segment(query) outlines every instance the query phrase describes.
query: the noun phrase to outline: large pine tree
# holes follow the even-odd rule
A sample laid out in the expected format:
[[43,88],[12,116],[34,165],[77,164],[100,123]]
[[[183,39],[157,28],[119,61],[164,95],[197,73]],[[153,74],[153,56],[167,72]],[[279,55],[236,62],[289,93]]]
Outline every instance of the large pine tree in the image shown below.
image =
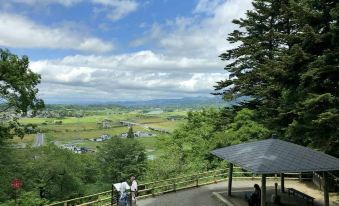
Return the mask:
[[229,34],[228,40],[238,46],[227,51],[220,56],[228,63],[225,68],[230,74],[230,79],[218,82],[216,86],[217,94],[223,95],[225,99],[240,96],[249,96],[253,98],[249,101],[244,103],[239,107],[249,107],[256,110],[261,121],[274,132],[297,143],[316,147],[333,154],[339,156],[334,148],[338,146],[338,75],[338,51],[338,4],[336,0],[324,0],[320,1],[308,0],[291,1],[287,0],[253,0],[254,9],[247,12],[246,18],[232,21],[241,28]]

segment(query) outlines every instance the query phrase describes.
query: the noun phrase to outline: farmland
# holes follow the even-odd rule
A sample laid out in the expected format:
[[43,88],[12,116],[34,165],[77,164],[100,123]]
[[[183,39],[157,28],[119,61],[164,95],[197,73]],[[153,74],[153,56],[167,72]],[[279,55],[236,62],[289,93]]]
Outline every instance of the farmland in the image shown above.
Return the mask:
[[[61,117],[57,115],[57,117],[40,117],[43,115],[38,115],[38,117],[26,117],[20,119],[20,123],[26,125],[30,124],[36,126],[37,132],[43,133],[45,138],[44,145],[50,144],[54,144],[60,147],[61,145],[70,144],[91,149],[92,151],[96,151],[104,142],[92,141],[89,139],[98,138],[102,135],[108,135],[112,137],[121,137],[121,134],[128,132],[129,127],[120,123],[120,121],[127,121],[139,124],[132,127],[134,131],[149,132],[155,136],[141,137],[136,138],[145,148],[149,156],[156,156],[162,152],[158,149],[159,139],[166,138],[167,134],[161,132],[148,129],[148,127],[171,132],[185,121],[186,114],[188,110],[184,109],[179,109],[168,111],[164,111],[160,109],[154,109],[150,108],[144,109],[128,109],[106,108],[97,108],[91,109],[85,108],[79,109],[77,108],[72,111],[82,112],[82,115],[65,116]],[[36,133],[26,134],[22,139],[17,137],[13,139],[13,144],[23,145],[23,147],[31,147],[35,140]],[[69,109],[61,108],[53,108],[53,113],[59,114],[60,112],[69,111]],[[108,122],[106,126],[103,122]]]

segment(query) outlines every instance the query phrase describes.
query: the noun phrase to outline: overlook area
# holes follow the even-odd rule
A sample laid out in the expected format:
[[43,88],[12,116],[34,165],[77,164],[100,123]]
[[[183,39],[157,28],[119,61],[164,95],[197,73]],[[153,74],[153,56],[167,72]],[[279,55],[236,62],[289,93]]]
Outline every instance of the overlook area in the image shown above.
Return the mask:
[[192,205],[269,206],[277,205],[294,206],[314,205],[319,206],[338,205],[339,187],[339,0],[129,0],[12,0],[0,2],[0,206],[114,206]]

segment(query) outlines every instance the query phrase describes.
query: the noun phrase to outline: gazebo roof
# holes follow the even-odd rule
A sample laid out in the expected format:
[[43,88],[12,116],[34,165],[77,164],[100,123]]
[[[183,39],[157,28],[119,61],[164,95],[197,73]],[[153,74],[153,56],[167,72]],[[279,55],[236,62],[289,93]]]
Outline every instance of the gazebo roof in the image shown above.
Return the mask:
[[313,150],[309,148],[298,145],[277,139],[269,139],[265,140],[240,144],[214,150],[211,153],[233,164],[238,165],[247,170],[257,174],[270,174],[292,172],[301,172],[324,171],[330,171],[339,170],[339,159],[321,152]]

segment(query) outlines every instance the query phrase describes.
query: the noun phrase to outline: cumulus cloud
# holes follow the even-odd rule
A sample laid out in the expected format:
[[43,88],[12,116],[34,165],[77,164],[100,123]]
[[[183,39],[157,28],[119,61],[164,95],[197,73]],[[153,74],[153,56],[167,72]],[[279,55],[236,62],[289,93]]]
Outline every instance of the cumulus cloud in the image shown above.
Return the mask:
[[236,28],[232,21],[233,19],[243,17],[247,9],[252,9],[251,0],[230,0],[226,1],[216,0],[199,0],[195,8],[191,17],[178,17],[169,20],[165,23],[156,22],[144,36],[131,42],[131,46],[139,46],[143,43],[147,45],[156,42],[158,47],[167,53],[172,55],[209,57],[215,61],[222,52],[231,47],[226,40],[227,34],[234,30]]
[[2,13],[0,16],[0,45],[9,47],[26,48],[40,48],[63,49],[71,49],[83,51],[94,52],[104,52],[111,51],[114,47],[112,43],[103,41],[95,37],[87,37],[82,34],[71,31],[65,28],[60,27],[56,27],[52,28],[37,24],[29,19],[25,17],[13,14],[6,13]]
[[[221,67],[216,63],[210,63],[203,59],[192,59],[184,57],[180,58],[174,58],[164,55],[154,53],[150,51],[142,51],[130,54],[106,56],[82,55],[70,56],[57,60],[45,60],[35,61],[31,63],[31,69],[36,72],[42,74],[42,85],[40,90],[43,95],[49,96],[54,89],[50,88],[52,84],[57,88],[64,88],[61,94],[71,96],[68,92],[78,95],[82,95],[83,98],[92,98],[93,94],[103,94],[102,98],[115,100],[122,99],[135,99],[137,95],[139,99],[162,98],[165,96],[169,97],[205,95],[211,92],[216,81],[226,78],[226,75],[216,71]],[[74,90],[68,88],[78,88]]]
[[[222,52],[231,47],[226,40],[226,36],[236,27],[230,22],[235,18],[242,17],[247,9],[251,9],[251,0],[198,0],[196,7],[192,9],[192,15],[188,17],[176,17],[165,22],[155,22],[143,36],[130,42],[130,46],[141,46],[152,49],[137,52],[111,55],[77,55],[67,56],[61,59],[32,61],[30,66],[32,70],[42,75],[42,83],[40,87],[40,93],[44,99],[83,99],[105,100],[171,98],[190,96],[205,96],[212,92],[214,83],[228,77],[223,70],[224,63],[218,57]],[[100,51],[109,51],[113,46],[93,37],[83,37],[61,28],[47,28],[36,24],[25,18],[16,16],[9,21],[21,23],[16,24],[3,21],[5,15],[0,15],[0,45],[5,42],[12,45],[24,45],[28,47],[34,45],[50,48],[71,48],[83,51],[90,51],[96,48]],[[138,9],[138,4],[133,4],[137,1],[103,0],[90,0],[97,6],[98,12],[104,12],[111,20],[115,21]],[[3,31],[10,31],[14,26],[20,30],[5,35]],[[24,33],[29,40],[17,34]],[[50,36],[60,36],[57,38],[50,38]],[[68,37],[66,42],[60,40]],[[129,2],[124,5],[120,2]],[[37,35],[35,31],[39,31]]]

